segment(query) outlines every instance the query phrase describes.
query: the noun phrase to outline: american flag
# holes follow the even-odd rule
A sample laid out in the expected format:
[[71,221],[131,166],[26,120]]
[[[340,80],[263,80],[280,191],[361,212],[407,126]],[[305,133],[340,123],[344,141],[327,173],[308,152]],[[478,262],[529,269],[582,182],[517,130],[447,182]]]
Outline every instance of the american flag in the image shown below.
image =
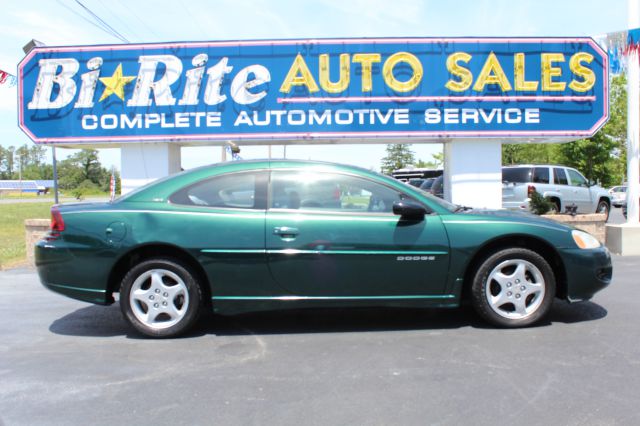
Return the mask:
[[11,74],[5,71],[1,70],[0,71],[0,85],[7,85],[8,87],[12,87],[16,85],[17,83],[17,78]]

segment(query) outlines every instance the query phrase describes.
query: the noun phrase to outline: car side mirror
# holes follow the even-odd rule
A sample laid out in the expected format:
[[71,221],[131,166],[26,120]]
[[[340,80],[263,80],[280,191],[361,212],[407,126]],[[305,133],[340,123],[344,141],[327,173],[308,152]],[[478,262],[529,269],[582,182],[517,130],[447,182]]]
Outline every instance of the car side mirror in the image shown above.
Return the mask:
[[393,213],[407,219],[423,219],[427,212],[426,208],[422,205],[414,201],[408,200],[400,200],[393,203]]

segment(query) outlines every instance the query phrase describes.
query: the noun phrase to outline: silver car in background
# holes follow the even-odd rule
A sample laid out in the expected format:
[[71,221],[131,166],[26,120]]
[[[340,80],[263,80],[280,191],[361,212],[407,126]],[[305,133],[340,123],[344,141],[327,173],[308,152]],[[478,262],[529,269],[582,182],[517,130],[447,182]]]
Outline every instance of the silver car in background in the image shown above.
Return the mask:
[[626,204],[626,196],[627,186],[613,186],[608,191],[610,195],[613,207],[622,207],[622,205]]
[[531,194],[536,191],[549,199],[553,204],[552,211],[561,212],[568,206],[577,206],[577,213],[604,213],[608,217],[611,205],[610,195],[605,189],[588,181],[582,174],[573,168],[555,165],[517,165],[502,167],[503,193],[503,208],[522,210],[529,210],[529,203]]

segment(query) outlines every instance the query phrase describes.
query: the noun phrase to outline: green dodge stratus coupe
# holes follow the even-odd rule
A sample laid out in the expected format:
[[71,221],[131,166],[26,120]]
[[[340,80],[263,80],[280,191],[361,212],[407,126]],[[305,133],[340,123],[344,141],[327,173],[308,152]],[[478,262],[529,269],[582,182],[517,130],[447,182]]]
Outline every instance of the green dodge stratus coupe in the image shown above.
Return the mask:
[[124,317],[141,333],[155,337],[179,336],[195,324],[204,308],[223,314],[282,308],[359,306],[456,307],[468,299],[482,318],[499,327],[520,327],[539,322],[550,309],[554,296],[571,302],[588,299],[611,282],[612,268],[609,252],[589,233],[525,213],[479,210],[453,205],[391,178],[356,167],[325,163],[281,160],[232,162],[190,170],[150,184],[109,203],[59,205],[52,208],[51,233],[36,245],[36,262],[41,282],[50,289],[76,299],[99,304],[112,304],[117,292]]

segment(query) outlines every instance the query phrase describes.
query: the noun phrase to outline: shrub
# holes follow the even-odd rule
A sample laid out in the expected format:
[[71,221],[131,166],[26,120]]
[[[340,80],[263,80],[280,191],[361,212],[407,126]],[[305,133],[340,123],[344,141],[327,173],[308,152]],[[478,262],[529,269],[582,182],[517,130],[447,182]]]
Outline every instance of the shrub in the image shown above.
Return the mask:
[[548,213],[552,209],[553,205],[551,201],[547,197],[543,197],[539,192],[535,191],[531,194],[529,205],[530,209],[534,214],[541,215]]

